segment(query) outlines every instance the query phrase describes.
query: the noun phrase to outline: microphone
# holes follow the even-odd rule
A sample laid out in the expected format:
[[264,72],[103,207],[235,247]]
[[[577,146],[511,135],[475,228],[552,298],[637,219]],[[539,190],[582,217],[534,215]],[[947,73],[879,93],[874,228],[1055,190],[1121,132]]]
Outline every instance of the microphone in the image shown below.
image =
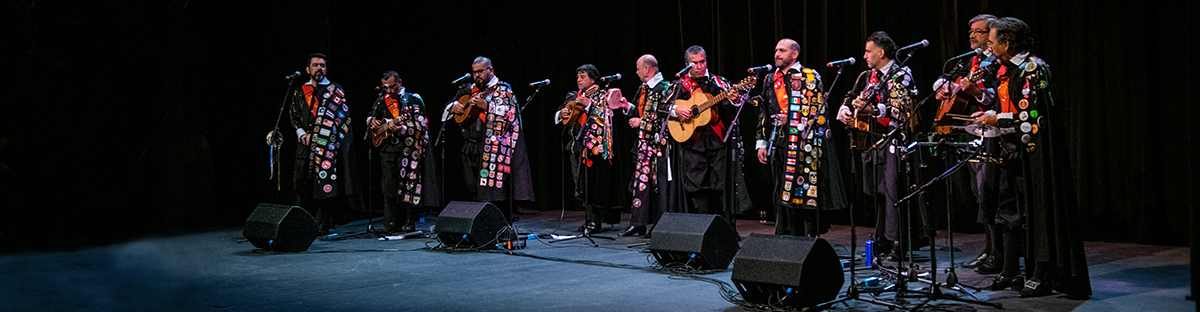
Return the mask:
[[921,48],[926,47],[929,45],[929,41],[924,39],[922,41],[903,47],[900,48],[896,51],[908,50],[906,49],[917,48]]
[[299,71],[295,71],[294,73],[285,77],[285,79],[290,80],[295,78],[301,76],[301,72]]
[[856,63],[856,59],[853,57],[851,57],[846,59],[834,61],[827,63],[827,67],[831,67],[848,65],[852,65]]
[[695,62],[690,62],[685,68],[676,73],[676,77],[680,77],[681,76],[691,69],[696,65]]
[[531,83],[530,82],[530,87],[539,87],[550,84],[551,83],[550,79],[546,79],[539,81]]
[[468,73],[456,79],[451,83],[453,84],[457,84],[463,80],[464,80],[471,77],[471,75],[472,74]]
[[747,70],[748,73],[753,73],[763,71],[770,71],[774,70],[774,67],[770,64],[756,67],[752,67],[748,69]]
[[386,84],[384,84],[380,86],[376,86],[375,89],[376,90],[382,91],[383,90],[390,87],[390,85]]
[[620,80],[622,77],[622,75],[618,73],[613,75],[602,77],[601,76],[600,81],[613,81]]
[[951,58],[947,61],[952,61],[956,60],[970,56],[979,55],[983,53],[983,49],[981,48],[977,48],[977,49]]

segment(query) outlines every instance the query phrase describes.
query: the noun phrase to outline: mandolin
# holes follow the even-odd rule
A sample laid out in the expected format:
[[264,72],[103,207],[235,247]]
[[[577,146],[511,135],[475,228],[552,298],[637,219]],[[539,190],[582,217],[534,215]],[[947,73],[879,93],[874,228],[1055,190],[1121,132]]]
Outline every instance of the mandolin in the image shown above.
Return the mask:
[[697,127],[708,125],[712,120],[715,114],[706,113],[710,108],[720,102],[738,94],[740,92],[752,88],[757,82],[757,77],[751,76],[744,79],[733,87],[721,92],[716,96],[711,96],[698,88],[692,92],[691,96],[688,100],[679,99],[675,101],[676,106],[685,108],[691,110],[692,114],[692,118],[685,120],[678,120],[672,119],[668,121],[668,127],[673,138],[678,142],[684,142],[689,141]]
[[[586,107],[579,103],[575,100],[570,100],[566,105],[570,112],[570,116],[567,118],[562,120],[561,122],[564,126],[575,120],[580,116],[587,107]],[[593,85],[585,91],[583,97],[589,97],[600,89],[598,85]]]

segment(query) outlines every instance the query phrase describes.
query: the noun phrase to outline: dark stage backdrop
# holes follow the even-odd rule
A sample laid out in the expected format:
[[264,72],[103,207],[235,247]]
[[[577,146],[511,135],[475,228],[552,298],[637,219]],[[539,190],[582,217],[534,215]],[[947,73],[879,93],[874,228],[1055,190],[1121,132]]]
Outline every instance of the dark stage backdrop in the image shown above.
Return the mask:
[[[1164,244],[1188,244],[1195,179],[1191,95],[1194,43],[1194,5],[1147,7],[1138,2],[1046,1],[603,1],[581,5],[554,1],[408,1],[360,3],[325,1],[212,2],[179,0],[145,3],[109,4],[19,0],[4,4],[4,60],[0,65],[8,95],[0,115],[0,250],[94,245],[137,237],[240,224],[258,202],[291,203],[290,172],[293,131],[284,118],[283,180],[269,180],[265,134],[273,128],[287,84],[283,76],[303,68],[306,54],[328,53],[329,79],[346,87],[355,125],[361,131],[382,71],[397,70],[409,91],[422,94],[430,112],[439,112],[455,91],[448,82],[469,71],[473,57],[492,57],[497,76],[514,85],[522,103],[537,195],[529,209],[549,210],[562,208],[564,179],[559,144],[561,129],[550,118],[565,93],[574,89],[574,67],[591,62],[605,75],[622,73],[626,78],[611,85],[632,92],[637,85],[634,62],[641,54],[655,54],[667,76],[684,66],[682,50],[693,44],[707,48],[710,71],[736,81],[746,76],[745,68],[771,63],[775,41],[786,36],[802,43],[801,63],[820,70],[828,87],[836,74],[820,65],[832,60],[862,56],[864,38],[875,30],[887,30],[901,46],[927,38],[933,45],[916,51],[909,63],[925,96],[946,58],[967,51],[967,20],[980,13],[1019,17],[1031,25],[1037,42],[1033,51],[1051,63],[1057,88],[1054,99],[1067,113],[1071,156],[1057,161],[1071,164],[1089,238]],[[746,178],[756,207],[770,207],[767,176],[750,151],[753,134],[746,128]],[[852,65],[832,89],[831,103],[839,103],[856,73],[866,67]],[[457,127],[446,128],[445,162],[458,165]],[[526,104],[530,82],[548,78],[555,82]],[[447,192],[460,192],[457,166],[447,166]],[[751,126],[755,112],[748,109],[741,120]],[[378,202],[378,188],[371,188],[367,203]],[[960,212],[972,211],[959,195]],[[844,222],[845,214],[833,213],[833,222]]]

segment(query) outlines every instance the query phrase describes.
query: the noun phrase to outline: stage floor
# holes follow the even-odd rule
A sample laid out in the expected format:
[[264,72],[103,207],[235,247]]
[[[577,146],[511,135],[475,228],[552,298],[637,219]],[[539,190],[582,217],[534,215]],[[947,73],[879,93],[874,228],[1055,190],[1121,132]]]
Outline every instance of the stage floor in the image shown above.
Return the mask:
[[[720,285],[654,271],[653,257],[643,247],[626,247],[649,241],[640,237],[620,237],[615,240],[596,239],[600,247],[592,247],[585,239],[549,244],[546,239],[528,242],[528,247],[517,252],[541,258],[490,252],[449,253],[424,249],[437,244],[435,240],[423,238],[383,241],[365,235],[330,241],[315,241],[306,253],[279,253],[257,250],[241,236],[240,227],[188,235],[151,239],[74,251],[13,254],[0,257],[0,311],[112,311],[116,310],[189,311],[566,311],[744,311],[722,297]],[[1094,294],[1091,300],[1073,300],[1056,296],[1020,299],[1015,291],[980,291],[973,295],[1013,311],[1195,311],[1195,303],[1184,299],[1189,293],[1189,248],[1101,242],[1086,243]],[[581,211],[526,212],[514,225],[522,232],[574,236],[583,216]],[[957,263],[974,256],[982,249],[983,234],[954,234]],[[824,236],[841,256],[849,256],[850,227],[836,225]],[[773,232],[772,226],[741,219],[736,226],[741,236]],[[926,310],[972,311],[996,309],[936,300]],[[960,282],[971,285],[985,285],[989,279],[968,269],[958,269]],[[887,309],[861,301],[836,306],[834,310],[878,311]],[[342,234],[365,230],[365,219],[338,227]],[[729,270],[700,276],[731,284]],[[944,270],[950,264],[949,253],[938,250],[937,260]],[[858,252],[872,228],[858,227]],[[947,247],[946,232],[940,232],[935,248]],[[621,230],[607,227],[599,236],[614,236]],[[869,269],[856,272],[860,279],[878,274]],[[436,217],[428,217],[426,226],[436,224]],[[910,288],[925,287],[922,283],[910,283]],[[884,293],[879,299],[892,300],[892,295]],[[928,260],[928,248],[919,253]],[[910,306],[920,299],[906,299]],[[943,270],[937,278],[944,282]]]

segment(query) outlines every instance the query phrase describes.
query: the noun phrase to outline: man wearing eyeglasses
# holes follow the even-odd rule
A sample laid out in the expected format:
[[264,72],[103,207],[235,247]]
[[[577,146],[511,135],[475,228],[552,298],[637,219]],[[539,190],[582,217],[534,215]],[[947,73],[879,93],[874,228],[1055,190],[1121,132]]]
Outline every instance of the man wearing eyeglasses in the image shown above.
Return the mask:
[[384,194],[384,215],[386,230],[390,233],[406,233],[415,231],[416,207],[430,204],[437,205],[438,199],[431,196],[437,192],[435,183],[426,182],[437,176],[429,170],[433,163],[428,144],[427,120],[424,114],[424,103],[419,94],[407,92],[397,72],[388,70],[381,79],[383,94],[375,102],[373,111],[367,121],[373,137],[386,135],[379,144],[379,151],[381,163],[381,188]]
[[[997,98],[995,87],[996,81],[994,73],[999,65],[988,46],[989,27],[988,22],[997,18],[993,15],[982,14],[970,19],[969,39],[970,49],[983,51],[970,59],[968,64],[965,58],[945,77],[952,77],[951,81],[940,77],[934,84],[937,99],[944,102],[957,99],[964,100],[967,105],[965,113],[971,113],[993,109]],[[1012,186],[1006,183],[1009,179],[997,179],[1011,174],[1003,167],[991,162],[973,160],[967,168],[974,180],[970,186],[977,203],[977,222],[984,225],[985,240],[984,249],[976,258],[963,263],[963,267],[975,269],[979,274],[998,274],[1003,266],[1003,240],[995,220],[996,209],[1000,204],[1009,205],[1014,204],[1015,196],[1012,195]],[[962,141],[972,140],[977,136],[995,137],[999,135],[993,131],[988,133],[974,133],[961,136]],[[973,73],[979,76],[979,81],[973,82],[966,78]],[[984,139],[984,144],[996,144],[995,140]],[[955,122],[946,124],[966,125],[970,122]]]
[[446,121],[454,114],[458,114],[469,109],[466,105],[474,106],[482,110],[475,116],[468,116],[470,121],[461,123],[463,140],[462,159],[463,174],[468,200],[487,201],[497,205],[506,214],[517,208],[507,206],[510,193],[513,199],[520,201],[529,201],[534,199],[533,190],[521,121],[517,113],[517,100],[510,85],[501,81],[495,76],[490,58],[479,56],[472,63],[472,83],[461,84],[454,99],[470,94],[469,101],[465,105],[453,100],[446,105],[442,120]]

